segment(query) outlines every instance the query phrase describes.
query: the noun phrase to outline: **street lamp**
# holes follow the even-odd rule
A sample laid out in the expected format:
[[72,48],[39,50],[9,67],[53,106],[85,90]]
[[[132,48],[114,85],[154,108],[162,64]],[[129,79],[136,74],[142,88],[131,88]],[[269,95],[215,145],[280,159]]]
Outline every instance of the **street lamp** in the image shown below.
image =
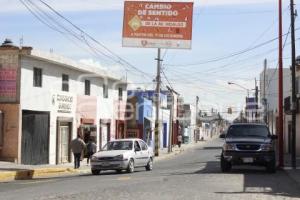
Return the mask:
[[228,82],[228,85],[235,85],[247,91],[247,95],[249,99],[249,89],[248,89],[243,86],[233,82]]

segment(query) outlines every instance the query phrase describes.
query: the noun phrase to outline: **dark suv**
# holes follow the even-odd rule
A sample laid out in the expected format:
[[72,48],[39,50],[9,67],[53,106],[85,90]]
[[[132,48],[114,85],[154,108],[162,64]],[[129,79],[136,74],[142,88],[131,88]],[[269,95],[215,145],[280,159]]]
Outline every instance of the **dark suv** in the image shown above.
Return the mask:
[[272,173],[276,173],[276,158],[274,148],[274,141],[278,137],[275,135],[271,135],[267,126],[260,124],[234,124],[230,126],[225,134],[221,134],[220,137],[225,139],[221,156],[221,166],[222,172],[226,172],[230,171],[233,165],[252,165],[265,166],[268,172]]

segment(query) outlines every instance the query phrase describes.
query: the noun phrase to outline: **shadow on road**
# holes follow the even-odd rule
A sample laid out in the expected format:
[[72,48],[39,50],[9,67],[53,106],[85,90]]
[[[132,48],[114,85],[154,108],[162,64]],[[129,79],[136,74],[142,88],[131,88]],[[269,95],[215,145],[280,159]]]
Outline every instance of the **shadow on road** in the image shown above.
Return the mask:
[[[182,173],[178,172],[169,174],[171,176],[189,175],[212,174],[221,174],[225,175],[225,180],[227,175],[243,175],[243,190],[236,192],[215,192],[218,194],[230,195],[235,194],[266,194],[272,196],[292,197],[296,198],[300,198],[300,187],[291,179],[287,175],[285,171],[279,171],[275,174],[270,174],[265,171],[265,168],[260,167],[260,168],[249,166],[234,167],[231,172],[227,173],[222,173],[220,169],[220,161],[210,161],[203,165],[204,166],[202,169],[192,172],[188,172]],[[227,180],[230,180],[229,176]]]
[[209,147],[205,147],[197,149],[198,150],[221,150],[222,148],[222,146],[207,146]]

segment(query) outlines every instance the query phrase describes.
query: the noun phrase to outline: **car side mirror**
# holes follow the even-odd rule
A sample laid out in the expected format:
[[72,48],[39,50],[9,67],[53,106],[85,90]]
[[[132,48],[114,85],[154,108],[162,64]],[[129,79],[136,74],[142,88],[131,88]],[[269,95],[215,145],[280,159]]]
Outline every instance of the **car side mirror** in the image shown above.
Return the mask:
[[278,136],[276,135],[270,135],[270,137],[273,141],[274,140],[278,139]]
[[220,134],[219,138],[224,139],[225,139],[226,135],[223,133],[221,134]]

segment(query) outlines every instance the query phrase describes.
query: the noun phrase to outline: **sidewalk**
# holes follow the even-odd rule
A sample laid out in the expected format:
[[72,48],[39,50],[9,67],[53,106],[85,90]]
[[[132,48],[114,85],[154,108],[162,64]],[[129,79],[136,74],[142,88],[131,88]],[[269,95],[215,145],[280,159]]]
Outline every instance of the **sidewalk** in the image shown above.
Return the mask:
[[[69,163],[60,165],[23,165],[7,162],[0,162],[0,182],[3,182],[17,180],[27,180],[41,178],[57,177],[71,175],[77,175],[90,173],[90,166],[86,166],[86,160],[82,160],[80,169],[73,169],[73,163]],[[183,144],[179,149],[177,145],[172,148],[172,152],[168,154],[168,148],[159,151],[159,157],[155,157],[154,162],[158,162],[164,160],[169,159],[189,149],[206,143],[204,141],[196,143],[188,144]]]
[[69,163],[60,165],[23,165],[7,162],[1,162],[0,160],[0,182],[10,181],[15,180],[26,180],[39,178],[54,177],[68,175],[74,175],[78,174],[89,173],[90,171],[90,167],[86,166],[86,162],[85,160],[81,162],[81,168],[75,170],[73,167],[73,163]]
[[285,155],[285,165],[284,169],[288,176],[295,181],[298,185],[300,188],[300,157],[298,157],[296,162],[297,164],[297,168],[295,169],[294,170],[291,166],[291,162],[290,155]]

